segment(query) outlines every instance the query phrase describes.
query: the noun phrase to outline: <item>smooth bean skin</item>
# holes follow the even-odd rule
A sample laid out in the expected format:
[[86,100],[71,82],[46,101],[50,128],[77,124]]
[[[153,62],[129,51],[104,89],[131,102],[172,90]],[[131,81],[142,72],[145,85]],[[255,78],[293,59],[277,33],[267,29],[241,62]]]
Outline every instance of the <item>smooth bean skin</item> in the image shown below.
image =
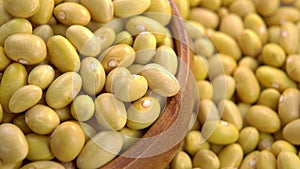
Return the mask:
[[257,101],[258,104],[267,106],[272,109],[276,111],[279,104],[279,100],[281,96],[280,92],[277,90],[272,88],[269,88],[262,90],[259,97]]
[[212,84],[211,86],[210,82],[203,80],[199,80],[201,81],[197,81],[198,91],[199,89],[199,95],[201,100],[204,99],[212,99],[213,93]]
[[262,17],[259,15],[255,13],[250,13],[245,16],[243,21],[244,21],[245,28],[249,29],[253,31],[257,34],[260,39],[263,45],[264,44],[267,42],[268,38],[268,34],[267,27]]
[[285,68],[288,75],[291,79],[297,82],[299,82],[300,81],[299,76],[298,77],[300,71],[299,69],[300,59],[299,55],[296,55],[295,54],[287,56],[286,63],[286,64]]
[[272,144],[271,149],[270,149],[272,153],[273,153],[275,157],[279,157],[278,156],[280,153],[281,152],[285,151],[290,152],[296,154],[297,152],[297,150],[295,146],[288,142],[284,140],[278,140],[276,141]]
[[243,150],[244,153],[247,154],[252,151],[256,148],[259,141],[259,132],[256,128],[248,126],[250,127],[248,127],[243,128],[240,132],[240,136],[238,142],[241,146]]
[[253,31],[249,29],[244,29],[239,35],[238,39],[237,37],[238,43],[239,45],[243,54],[246,55],[250,56],[255,57],[258,55],[261,50],[262,46],[262,43],[258,35]]
[[282,169],[295,168],[295,169],[300,167],[300,162],[299,158],[296,154],[289,152],[284,152],[286,151],[282,152],[278,155],[277,162],[278,169]]
[[211,40],[214,45],[216,49],[219,53],[223,53],[231,56],[236,60],[240,59],[242,54],[242,52],[240,48],[239,47],[238,43],[230,36],[224,33],[220,32],[213,32],[209,35],[208,36],[210,40]]
[[5,163],[16,163],[25,159],[29,151],[29,147],[25,136],[23,133],[16,125],[8,123],[5,123],[0,125],[0,146],[0,159]]
[[127,31],[131,33],[131,35],[136,35],[142,32],[147,31],[151,33],[155,36],[158,43],[163,41],[166,37],[167,36],[167,32],[166,30],[161,24],[154,20],[143,16],[134,16],[128,20],[125,26]]
[[151,0],[151,3],[144,15],[157,21],[161,24],[165,26],[166,25],[171,22],[171,14],[172,12],[170,4],[166,1],[160,0]]
[[94,31],[94,35],[98,38],[98,41],[101,47],[101,48],[103,51],[109,47],[113,44],[116,38],[116,33],[112,28],[106,27],[101,27]]
[[[206,138],[209,142],[214,144],[225,145],[233,143],[238,140],[239,134],[238,129],[232,124],[225,121],[219,120],[215,120],[213,121],[207,121],[204,125],[202,129],[202,133],[204,138]],[[224,138],[222,139],[219,138]]]
[[129,67],[134,61],[136,57],[136,53],[134,49],[130,45],[124,44],[116,44],[118,45],[114,45],[103,52],[98,58],[98,59],[101,63],[103,67],[106,72],[110,72],[113,69],[117,67]]
[[208,76],[208,69],[209,63],[207,59],[202,56],[196,55],[194,55],[194,65],[195,65],[194,69],[193,73],[194,71],[194,75],[196,79],[197,80],[203,80],[207,78]]
[[164,46],[164,45],[157,48],[156,53],[154,57],[154,62],[161,65],[167,69],[171,74],[175,75],[177,73],[178,69],[178,62],[177,55],[174,50],[170,47],[168,46]]
[[81,121],[86,121],[90,119],[94,114],[95,107],[94,106],[94,102],[92,98],[90,96],[86,95],[78,95],[73,101],[70,107],[70,110],[71,114],[76,120]]
[[252,152],[245,156],[239,168],[242,169],[255,169],[257,164],[256,165],[257,161],[257,156],[258,156],[260,152],[258,151],[252,151]]
[[234,78],[237,84],[237,88],[236,90],[238,95],[243,102],[248,103],[253,103],[258,99],[260,91],[260,87],[258,82],[256,78],[254,73],[249,69],[245,67],[239,67],[235,70],[234,74]]
[[155,36],[152,33],[148,32],[142,32],[138,34],[134,41],[133,46],[136,52],[136,55],[135,62],[139,64],[145,64],[149,63],[152,58],[154,57],[156,49],[156,40]]
[[82,87],[88,94],[93,95],[99,94],[104,87],[106,79],[106,76],[105,71],[101,63],[96,58],[90,57],[86,57],[88,58],[84,58],[81,62],[81,67],[79,71],[79,73],[82,79]]
[[228,99],[232,97],[236,90],[236,85],[235,81],[233,77],[228,75],[218,75],[217,77],[213,79],[212,84],[211,82],[213,89],[213,101],[218,102],[221,100],[226,99]]
[[49,106],[55,109],[59,109],[64,107],[71,103],[76,96],[77,96],[81,89],[82,85],[82,79],[81,77],[78,73],[74,72],[68,72],[61,75],[53,81],[53,82],[48,88],[46,92],[46,97],[45,95],[46,102]]
[[125,102],[135,101],[141,98],[147,91],[149,85],[149,81],[145,76],[137,74],[135,75],[130,74],[129,70],[123,67],[119,67],[115,69],[114,69],[109,73],[107,77],[107,81],[105,87],[106,91],[115,94],[118,99]]
[[5,168],[17,169],[21,167],[22,165],[22,161],[20,161],[16,163],[4,164],[6,163],[2,163],[1,162],[0,167]]
[[33,65],[43,61],[46,57],[47,56],[46,45],[44,41],[39,36],[31,34],[19,33],[21,34],[14,34],[8,37],[5,41],[4,45],[4,49],[8,57],[13,60],[21,63],[25,65]]
[[82,122],[74,121],[76,123],[81,127],[85,135],[85,143],[87,143],[87,140],[88,142],[91,138],[92,137],[97,134],[97,132],[95,128],[93,128],[95,127],[91,125],[86,122]]
[[[21,0],[4,0],[3,3],[4,6],[7,11],[12,15],[16,17],[26,18],[31,16],[33,15],[39,10],[40,6],[40,1],[38,0],[30,0],[25,3]],[[23,5],[20,5],[21,4]]]
[[[207,59],[200,56],[197,57],[202,60],[202,64],[204,68],[203,68],[206,74],[205,79],[207,75],[210,79],[213,79],[219,75],[228,74],[226,68],[227,68],[226,64],[224,64],[224,68],[222,67],[224,62],[223,63],[223,59],[220,59],[225,57],[223,57],[224,55],[222,54],[217,54]],[[198,60],[194,59],[196,64],[197,61]],[[196,69],[194,71],[197,71],[197,67]],[[235,66],[233,65],[232,65],[233,67]],[[198,72],[194,72],[196,73]]]
[[233,13],[235,13],[241,17],[243,17],[248,14],[251,13],[255,13],[256,11],[256,9],[254,5],[254,2],[250,0],[245,0],[247,1],[233,1],[229,6],[229,11]]
[[224,68],[224,73],[228,75],[232,75],[237,67],[237,61],[231,56],[223,54],[219,53],[221,54],[218,54],[220,61],[222,64]]
[[75,71],[77,72],[80,68],[80,59],[78,53],[77,53],[75,48],[71,43],[71,42],[64,37],[60,35],[57,35],[50,37],[47,42],[47,46],[49,61],[53,64],[62,72]]
[[199,105],[200,107],[198,113],[198,119],[201,124],[203,124],[207,121],[213,120],[217,120],[221,119],[218,109],[215,103],[211,100],[208,99],[204,99],[200,101]]
[[60,121],[59,117],[54,110],[49,107],[45,105],[39,104],[37,104],[26,111],[25,116],[25,121],[29,128],[34,132],[38,134],[44,135],[52,133],[52,132],[60,123]]
[[[260,131],[262,132],[273,133],[279,130],[280,128],[280,120],[276,112],[273,110],[265,106],[259,105],[255,105],[249,108],[246,116],[248,124],[249,124],[255,127]],[[268,122],[271,118],[272,119],[272,123],[268,123]]]
[[281,33],[279,38],[279,42],[280,46],[284,49],[287,54],[291,54],[295,53],[298,49],[299,43],[299,33],[296,27],[293,23],[288,22],[281,24]]
[[5,70],[6,67],[11,63],[11,59],[6,56],[8,55],[6,55],[3,47],[0,47],[0,69],[1,71]]
[[203,37],[204,33],[205,33],[205,29],[203,25],[195,21],[190,20],[186,20],[185,22],[184,20],[184,23],[186,27],[188,35],[190,38],[194,39],[198,38]]
[[176,155],[173,159],[171,163],[171,167],[174,169],[188,168],[192,168],[193,167],[191,158],[190,158],[188,154],[183,151],[181,151],[176,154]]
[[298,145],[300,144],[300,138],[298,134],[296,134],[298,130],[300,127],[299,123],[300,121],[299,119],[295,119],[297,120],[294,120],[288,123],[283,129],[282,134],[283,132],[283,137],[287,140],[293,144]]
[[99,22],[103,22],[105,23],[111,21],[113,18],[114,10],[113,5],[113,1],[111,0],[80,0],[80,2],[83,6],[87,8],[91,15],[91,17],[94,21]]
[[76,164],[78,168],[96,168],[100,167],[104,165],[113,159],[118,154],[122,147],[123,143],[122,135],[120,133],[113,131],[102,131],[94,136],[87,142],[82,150],[76,160]]
[[276,169],[277,165],[276,163],[276,159],[274,155],[271,152],[264,150],[260,152],[257,157],[257,166],[258,168],[267,169]]
[[246,56],[242,58],[241,58],[238,64],[238,66],[243,66],[247,67],[253,71],[257,70],[256,69],[259,65],[258,61],[254,58],[250,56]]
[[229,122],[236,126],[238,129],[238,130],[242,129],[243,125],[243,122],[241,114],[238,108],[235,103],[229,100],[221,100],[218,104],[218,108],[219,112],[221,115],[221,119],[225,121]]
[[294,120],[298,119],[299,117],[299,109],[300,103],[299,105],[300,98],[300,94],[299,90],[293,88],[289,88],[285,90],[284,90],[282,94],[279,99],[278,110],[278,114],[280,119],[282,123],[282,125],[285,125]]
[[145,77],[146,78],[150,89],[157,91],[160,94],[167,97],[174,96],[180,89],[180,87],[178,81],[177,82],[176,77],[163,67],[157,64],[156,64],[152,63],[154,64],[149,64],[144,67],[144,68],[139,74]]
[[189,5],[189,1],[187,0],[176,0],[174,1],[176,5],[177,7],[178,5],[178,9],[180,14],[183,18],[187,19],[187,18],[190,14]]
[[116,33],[115,44],[123,44],[130,45],[130,47],[133,43],[133,38],[131,34],[129,33],[131,32],[126,31],[123,31],[119,32],[117,35]]
[[69,26],[72,25],[81,25],[85,26],[86,25],[90,22],[91,18],[91,16],[88,10],[82,5],[78,3],[70,2],[63,2],[56,6],[55,7],[53,12],[56,18],[65,25]]
[[196,39],[195,39],[194,43],[194,47],[195,53],[202,56],[209,57],[213,55],[214,51],[215,50],[213,45],[212,44],[209,39],[201,37]]
[[260,150],[266,150],[270,151],[272,145],[275,140],[272,135],[268,133],[260,132],[259,135],[259,140],[257,148]]
[[6,39],[11,35],[18,33],[27,33],[31,34],[32,32],[32,25],[28,20],[19,18],[18,19],[14,19],[10,20],[3,24],[0,28],[0,45],[3,46]]
[[257,68],[255,74],[259,82],[262,86],[267,87],[274,88],[280,91],[280,92],[287,88],[296,88],[296,83],[289,78],[287,74],[283,70],[269,66],[264,65]]
[[3,3],[0,3],[0,14],[2,17],[0,20],[0,25],[2,25],[6,22],[12,19],[12,17],[5,9]]
[[60,109],[54,109],[56,113],[59,117],[60,121],[63,122],[68,120],[72,120],[73,118],[69,109],[71,108],[68,106],[65,107]]
[[124,103],[117,98],[114,94],[108,93],[103,93],[98,96],[95,101],[95,111],[96,109],[95,116],[96,118],[98,123],[105,128],[119,130],[123,128],[125,126],[127,118],[126,109]]
[[[227,147],[222,148],[218,155],[220,162],[220,167],[224,168],[229,167],[239,167],[242,161],[244,153],[242,148],[239,144],[235,143],[231,144],[226,146]],[[235,154],[235,156],[230,156],[231,154]]]
[[48,65],[40,65],[38,66],[37,66],[31,70],[28,76],[28,84],[30,85],[34,85],[38,86],[42,89],[46,89],[53,81],[55,77],[55,72],[52,66]]
[[12,96],[10,99],[9,104],[9,108],[11,112],[15,113],[19,113],[23,112],[36,104],[37,104],[42,97],[42,89],[39,87],[35,85],[25,85],[17,90]]
[[269,16],[273,14],[278,10],[280,2],[280,0],[259,0],[255,2],[255,7],[256,5],[257,12],[263,16]]
[[279,38],[281,30],[282,29],[278,26],[271,26],[270,28],[269,26],[268,33],[268,41],[271,43],[277,43],[279,42]]
[[131,0],[114,0],[113,2],[114,14],[115,16],[120,17],[125,17],[137,15],[142,13],[148,9],[151,4],[151,1],[149,0],[142,0],[138,2],[140,3],[133,3],[133,1]]
[[202,0],[200,5],[205,8],[215,11],[216,11],[221,7],[222,1],[220,0],[215,0],[211,1],[207,0]]
[[50,141],[49,142],[51,151],[55,157],[61,161],[66,162],[71,161],[76,158],[82,149],[84,145],[85,141],[85,136],[83,131],[79,125],[73,122],[69,121],[60,124],[53,132],[50,137]]
[[56,24],[51,25],[52,31],[53,29],[53,34],[56,35],[60,35],[65,37],[67,28],[69,27],[63,24],[58,23]]
[[32,16],[31,16],[30,20],[34,23],[41,25],[43,24],[47,24],[49,22],[53,12],[54,8],[54,0],[40,0],[40,6],[36,13]]
[[200,150],[194,155],[193,160],[193,166],[195,167],[199,167],[205,169],[216,169],[220,167],[220,162],[216,154],[210,150]]
[[218,16],[213,11],[203,8],[199,7],[201,8],[195,8],[190,11],[190,12],[189,20],[191,20],[201,24],[202,25],[206,27],[212,28],[216,28],[220,22]]
[[101,47],[98,43],[98,40],[92,31],[91,31],[85,27],[80,25],[73,25],[69,27],[68,27],[66,31],[66,36],[70,42],[74,45],[79,53],[84,56],[88,56],[93,57],[97,56],[100,52],[101,51]]
[[52,160],[54,157],[55,156],[51,153],[48,143],[49,145],[49,136],[45,136],[32,133],[28,134],[27,133],[26,137],[29,147],[29,152],[26,158],[32,161],[48,160]]
[[280,25],[280,24],[282,20],[294,22],[299,20],[300,16],[300,12],[295,8],[294,7],[284,6],[279,8],[271,15],[265,18],[265,23],[269,26],[275,26]]
[[189,154],[193,156],[194,155],[200,150],[203,149],[209,149],[210,146],[208,142],[202,138],[200,131],[194,130],[193,130],[189,132],[185,138],[185,143],[184,147],[185,151],[189,153]]
[[128,116],[127,125],[129,128],[138,130],[139,129],[143,129],[150,126],[150,125],[154,123],[154,122],[159,116],[159,115],[161,108],[159,102],[155,98],[148,96],[144,96],[146,97],[143,97],[133,103],[128,107],[127,112]]
[[274,43],[268,43],[264,45],[262,49],[262,56],[263,62],[267,65],[273,66],[276,67],[281,67],[284,63],[286,59],[286,55],[284,49],[280,46]]
[[7,67],[2,76],[0,86],[0,100],[2,107],[5,112],[10,112],[9,107],[9,101],[11,97],[15,92],[17,90],[22,87],[26,85],[27,81],[28,74],[26,68],[22,64],[18,63],[12,63]]

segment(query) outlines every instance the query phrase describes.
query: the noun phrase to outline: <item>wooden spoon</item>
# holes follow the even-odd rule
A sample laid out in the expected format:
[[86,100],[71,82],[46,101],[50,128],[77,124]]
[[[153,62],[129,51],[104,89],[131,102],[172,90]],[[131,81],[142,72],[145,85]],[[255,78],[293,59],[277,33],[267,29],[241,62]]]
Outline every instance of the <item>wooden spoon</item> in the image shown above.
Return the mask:
[[160,117],[145,134],[145,135],[132,146],[122,154],[101,168],[102,169],[122,169],[126,168],[131,169],[162,169],[166,168],[180,147],[183,139],[187,133],[191,118],[196,117],[197,114],[193,113],[195,107],[197,108],[195,92],[197,92],[194,79],[190,69],[193,63],[192,53],[189,47],[188,38],[184,23],[176,6],[173,0],[169,0],[172,9],[173,17],[170,26],[175,43],[176,51],[180,61],[177,75],[181,88],[179,94],[167,99],[167,104],[161,116]]

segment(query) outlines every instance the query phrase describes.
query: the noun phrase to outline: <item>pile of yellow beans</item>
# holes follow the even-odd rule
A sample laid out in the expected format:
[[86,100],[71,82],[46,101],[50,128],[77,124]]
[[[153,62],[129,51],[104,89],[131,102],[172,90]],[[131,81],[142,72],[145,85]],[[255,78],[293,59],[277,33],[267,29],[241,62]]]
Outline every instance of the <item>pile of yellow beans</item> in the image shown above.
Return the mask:
[[71,168],[98,168],[108,163],[132,145],[159,117],[164,108],[167,98],[176,95],[181,89],[176,77],[179,63],[168,26],[172,18],[170,2],[166,0],[26,0],[0,0],[0,139],[0,168],[13,169],[51,168],[56,169]]
[[[172,36],[168,27],[172,17],[169,0],[0,0],[0,168],[16,169],[47,168],[61,169],[66,168],[98,168],[108,163],[133,144],[159,117],[166,103],[166,98],[176,95],[181,90],[176,77],[179,61],[174,48]],[[197,117],[183,141],[182,147],[174,157],[168,168],[179,169],[300,169],[300,93],[299,89],[300,73],[300,0],[174,0],[184,21],[189,38],[194,61],[193,70],[199,93],[199,108]]]
[[299,149],[300,141],[300,93],[299,89],[300,75],[300,0],[175,0],[185,21],[190,40],[190,45],[194,52],[194,73],[199,89],[200,103],[197,121],[185,137],[182,149],[174,156],[169,168],[174,169],[292,169],[300,169],[300,153]]

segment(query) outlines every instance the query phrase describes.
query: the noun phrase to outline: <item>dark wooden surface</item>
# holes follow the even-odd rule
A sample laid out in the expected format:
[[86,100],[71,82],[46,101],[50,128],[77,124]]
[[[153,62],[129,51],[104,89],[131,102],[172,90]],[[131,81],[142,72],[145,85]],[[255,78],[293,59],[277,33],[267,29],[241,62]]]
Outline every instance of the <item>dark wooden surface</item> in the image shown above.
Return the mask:
[[194,104],[195,84],[192,75],[189,70],[192,66],[192,54],[189,48],[187,34],[185,30],[183,21],[180,17],[179,12],[173,0],[169,0],[173,11],[173,15],[170,27],[174,38],[176,50],[180,61],[179,64],[179,69],[177,75],[181,88],[178,94],[168,99],[166,108],[160,117],[145,134],[142,139],[138,141],[126,151],[122,154],[106,165],[99,169],[122,169],[126,168],[131,169],[164,169],[171,161],[175,154],[179,149],[184,138],[188,131],[188,125],[192,116],[195,105]]

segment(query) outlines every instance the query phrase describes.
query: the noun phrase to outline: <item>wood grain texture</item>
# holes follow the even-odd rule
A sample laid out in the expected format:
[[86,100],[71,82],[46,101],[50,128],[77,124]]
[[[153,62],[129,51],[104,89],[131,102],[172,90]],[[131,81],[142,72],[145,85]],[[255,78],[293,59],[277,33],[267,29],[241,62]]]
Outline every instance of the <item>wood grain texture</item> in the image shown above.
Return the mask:
[[192,74],[189,69],[193,66],[192,53],[189,47],[188,38],[183,21],[173,0],[169,0],[172,8],[173,15],[170,27],[174,40],[177,53],[180,61],[177,75],[181,88],[178,94],[170,98],[168,98],[166,107],[160,117],[145,134],[142,139],[138,141],[126,151],[122,154],[106,165],[99,169],[122,169],[126,168],[131,169],[164,169],[169,164],[181,145],[182,141],[187,133],[190,120],[193,115],[193,111],[196,105],[195,104],[195,82]]

